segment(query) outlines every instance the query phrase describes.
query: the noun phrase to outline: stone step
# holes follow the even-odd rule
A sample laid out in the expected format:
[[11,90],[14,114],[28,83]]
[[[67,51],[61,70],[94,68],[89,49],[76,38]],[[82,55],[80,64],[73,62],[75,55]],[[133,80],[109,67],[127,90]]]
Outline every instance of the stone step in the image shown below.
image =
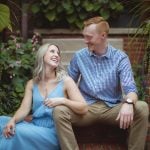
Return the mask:
[[[52,39],[43,39],[43,43],[50,43],[58,45],[62,51],[75,51],[80,49],[87,46],[86,45],[84,42],[84,39],[82,38],[60,38],[54,39],[54,38]],[[109,37],[108,42],[111,44],[115,47],[119,49],[122,49],[123,47],[123,39],[121,38],[110,38]]]
[[65,70],[67,71],[67,68],[69,64],[69,62],[62,62],[62,64]]
[[[82,38],[60,38],[54,39],[54,38],[52,39],[43,39],[43,43],[49,43],[53,44],[58,45],[61,51],[61,55],[62,63],[64,66],[66,68],[70,61],[74,53],[78,50],[87,46],[86,45],[84,42],[84,39]],[[109,37],[108,42],[111,44],[115,47],[122,50],[123,48],[123,39],[121,38],[110,38]]]
[[76,51],[62,51],[61,54],[61,61],[64,62],[70,62],[70,61],[73,56],[75,52]]
[[79,38],[61,38],[63,39],[59,38],[61,39],[43,39],[43,43],[50,43],[58,45],[60,47],[61,51],[75,51],[84,47],[86,47],[86,46],[83,39]]

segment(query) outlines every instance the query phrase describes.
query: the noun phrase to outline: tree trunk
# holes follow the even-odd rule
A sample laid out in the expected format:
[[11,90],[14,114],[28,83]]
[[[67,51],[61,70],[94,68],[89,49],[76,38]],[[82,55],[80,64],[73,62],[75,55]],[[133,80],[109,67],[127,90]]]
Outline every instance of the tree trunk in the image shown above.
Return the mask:
[[28,11],[29,5],[28,5],[26,0],[22,0],[22,15],[21,26],[21,30],[22,36],[24,41],[26,41],[28,37]]

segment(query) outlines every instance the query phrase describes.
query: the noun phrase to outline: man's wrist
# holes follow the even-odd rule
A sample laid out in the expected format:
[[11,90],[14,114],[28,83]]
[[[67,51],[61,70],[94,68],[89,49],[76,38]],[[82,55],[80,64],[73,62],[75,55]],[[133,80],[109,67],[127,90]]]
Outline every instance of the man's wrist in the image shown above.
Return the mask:
[[126,103],[134,106],[135,105],[134,101],[130,98],[126,98],[124,101],[124,103]]

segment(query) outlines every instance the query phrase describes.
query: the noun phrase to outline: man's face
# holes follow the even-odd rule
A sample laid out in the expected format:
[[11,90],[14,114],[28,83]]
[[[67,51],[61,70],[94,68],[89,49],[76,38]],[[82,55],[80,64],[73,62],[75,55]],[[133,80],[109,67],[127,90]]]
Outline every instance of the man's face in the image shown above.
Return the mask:
[[96,28],[96,24],[92,24],[86,27],[84,27],[83,34],[85,43],[86,43],[89,49],[89,50],[94,51],[96,52],[99,48],[100,45],[103,44],[102,37],[102,33],[99,33]]

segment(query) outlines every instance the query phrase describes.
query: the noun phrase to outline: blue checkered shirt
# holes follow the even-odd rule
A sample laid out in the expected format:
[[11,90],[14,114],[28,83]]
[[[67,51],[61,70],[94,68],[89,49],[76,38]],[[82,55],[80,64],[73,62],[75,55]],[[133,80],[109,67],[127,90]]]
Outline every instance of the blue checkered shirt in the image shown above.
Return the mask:
[[105,55],[100,56],[88,50],[88,48],[84,48],[76,52],[71,61],[69,66],[68,67],[68,74],[75,80],[73,81],[78,82],[79,79],[79,88],[81,92],[88,104],[91,104],[97,101],[101,100],[105,102],[108,106],[112,107],[114,106],[122,100],[122,96],[124,92],[125,95],[131,92],[136,92],[137,94],[137,91],[130,62],[128,56],[122,51],[115,48],[110,45],[107,46],[107,51]]

